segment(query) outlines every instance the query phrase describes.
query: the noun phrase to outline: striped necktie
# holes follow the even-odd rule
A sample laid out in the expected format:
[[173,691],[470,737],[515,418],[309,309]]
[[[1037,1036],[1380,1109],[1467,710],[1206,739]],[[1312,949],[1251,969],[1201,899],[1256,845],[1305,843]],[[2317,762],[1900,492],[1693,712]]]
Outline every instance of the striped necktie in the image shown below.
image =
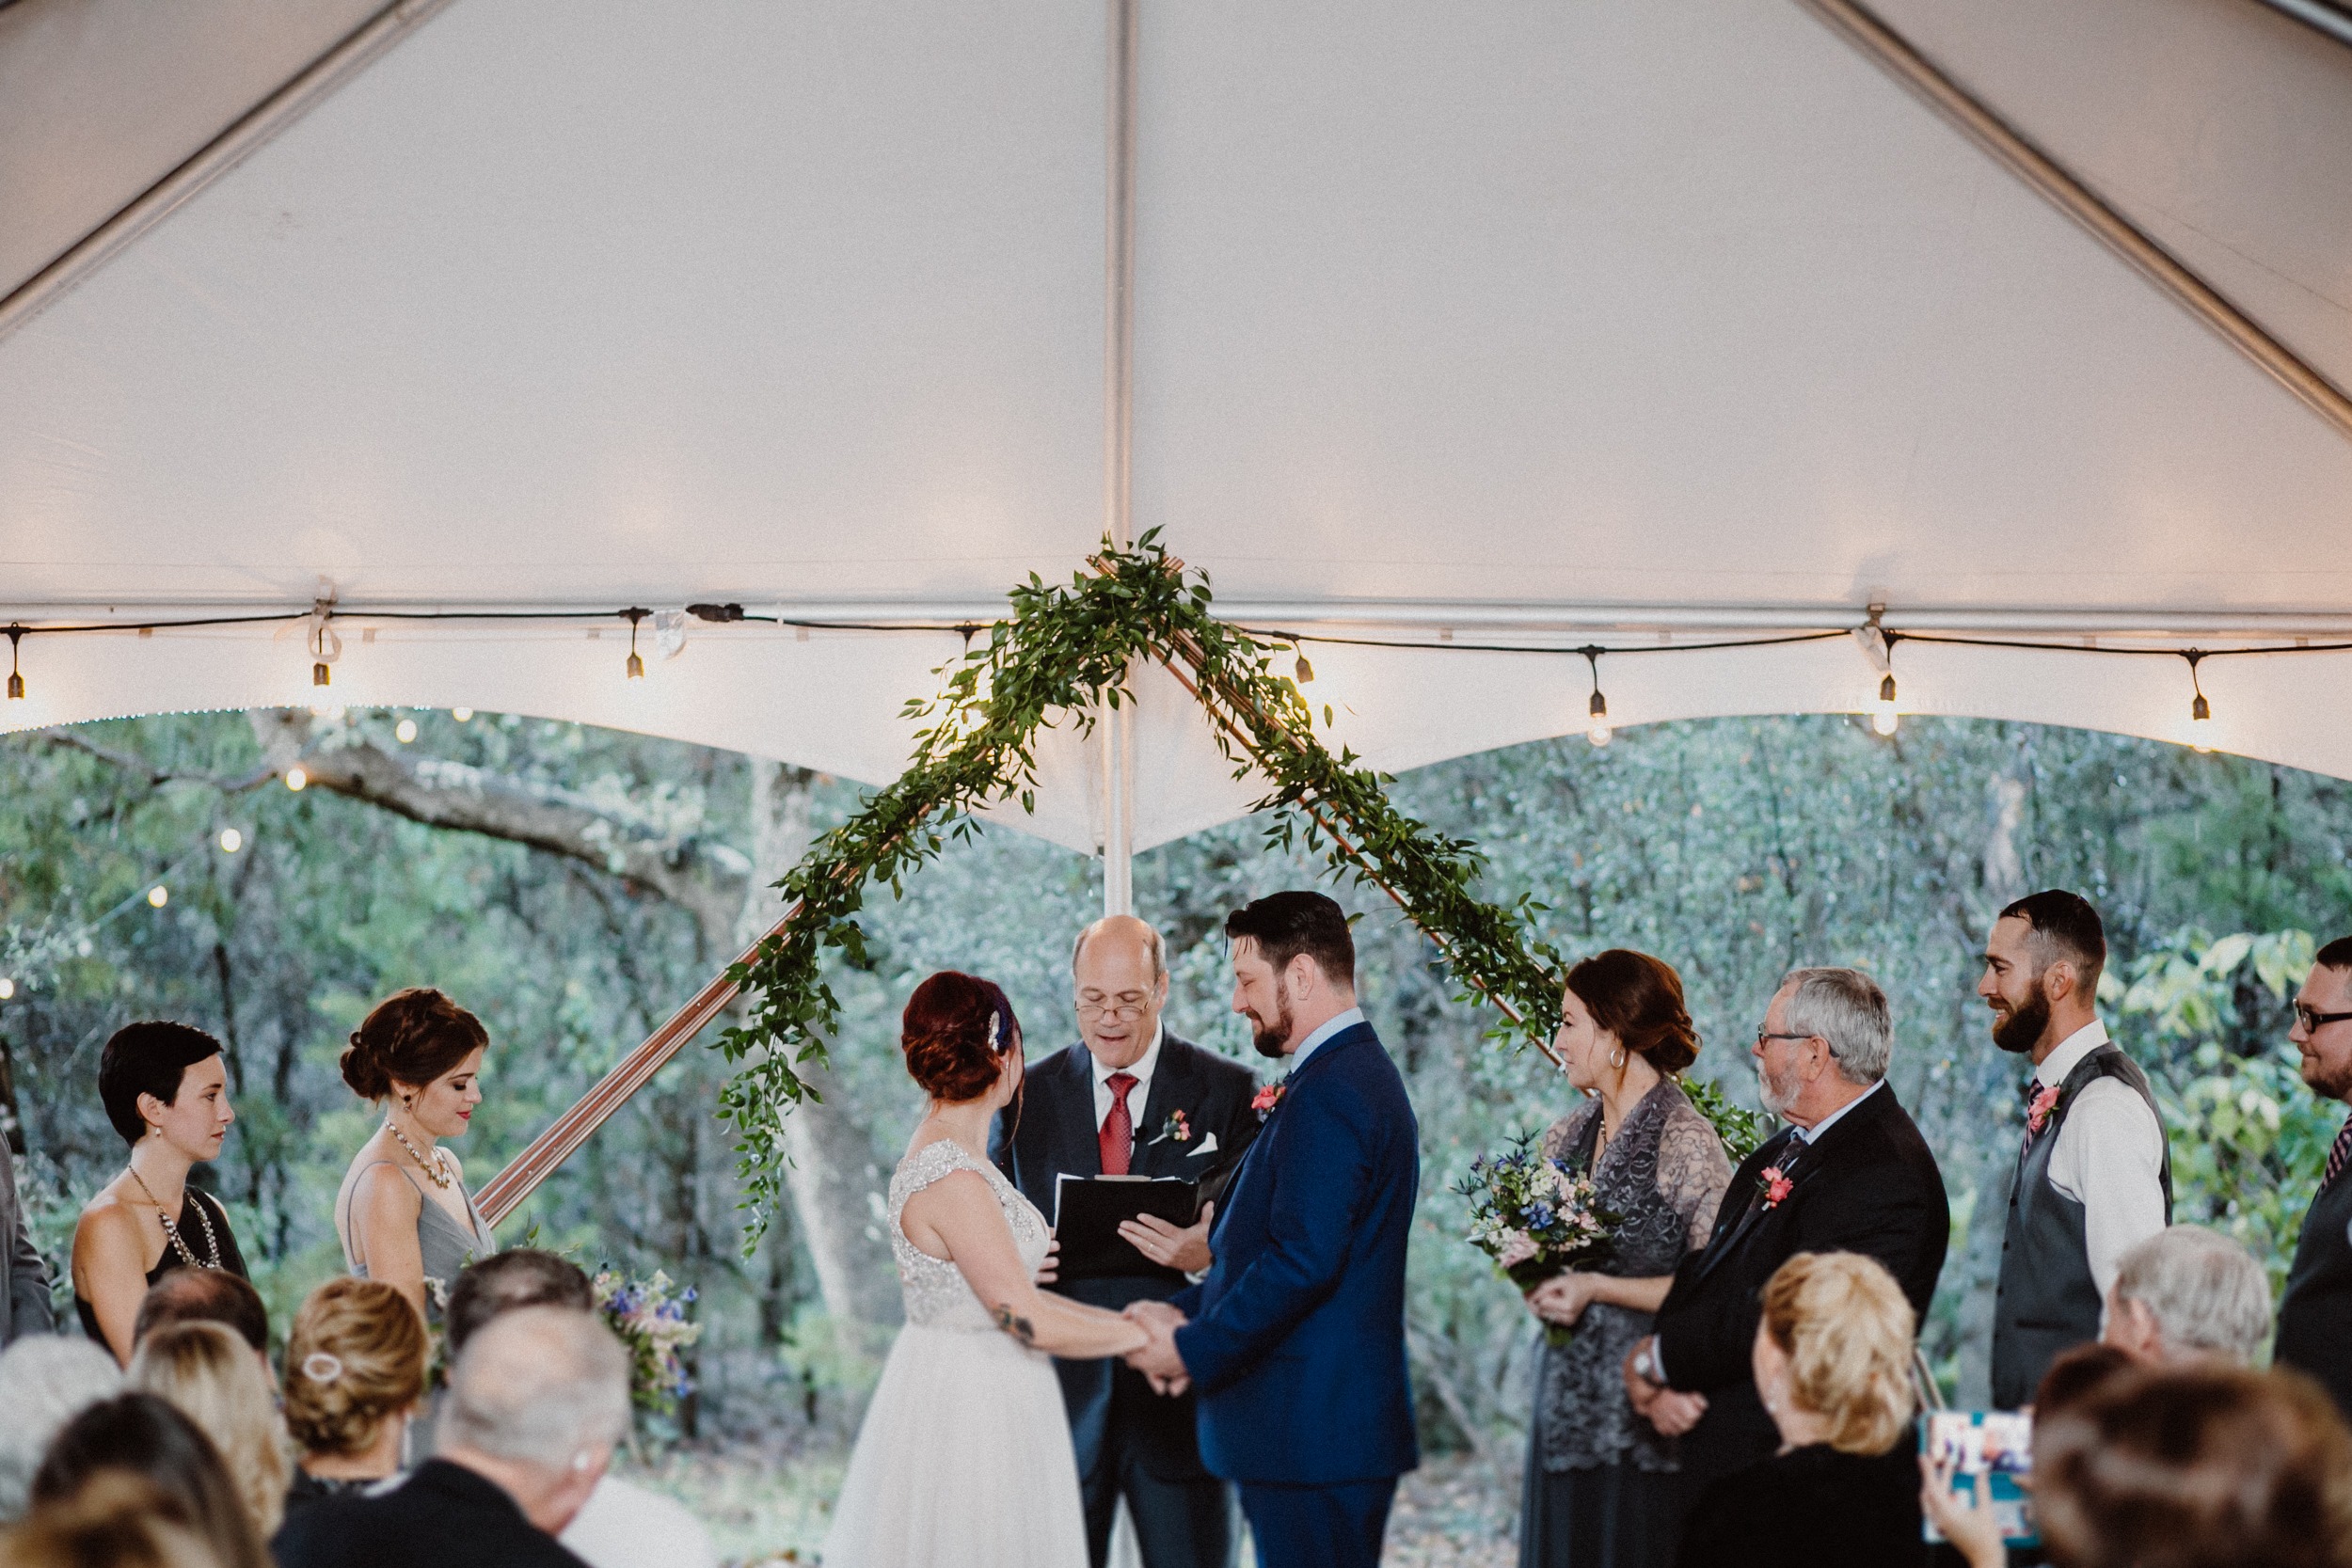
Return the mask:
[[2347,1117],[2330,1149],[2320,1188],[2323,1192],[2331,1187],[2352,1161],[2352,1117]]

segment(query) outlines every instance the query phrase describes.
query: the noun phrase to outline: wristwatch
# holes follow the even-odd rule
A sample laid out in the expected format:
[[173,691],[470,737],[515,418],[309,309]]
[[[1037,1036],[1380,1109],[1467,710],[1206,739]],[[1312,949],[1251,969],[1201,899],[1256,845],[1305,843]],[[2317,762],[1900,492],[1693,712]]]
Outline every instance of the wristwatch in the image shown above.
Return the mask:
[[1662,1372],[1656,1351],[1655,1338],[1645,1339],[1635,1354],[1631,1368],[1637,1375],[1651,1383],[1663,1383]]

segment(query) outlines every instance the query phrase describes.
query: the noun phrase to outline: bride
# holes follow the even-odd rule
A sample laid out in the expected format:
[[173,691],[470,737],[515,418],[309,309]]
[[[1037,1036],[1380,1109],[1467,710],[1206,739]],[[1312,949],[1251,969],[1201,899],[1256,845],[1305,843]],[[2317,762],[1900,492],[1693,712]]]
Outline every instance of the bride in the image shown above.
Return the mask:
[[852,1455],[821,1560],[831,1568],[1087,1568],[1088,1557],[1074,1453],[1051,1354],[1089,1358],[1125,1354],[1145,1343],[1144,1330],[1126,1318],[1038,1291],[1033,1278],[1048,1255],[1047,1221],[985,1158],[991,1121],[1001,1107],[1017,1106],[1024,1068],[1019,1026],[1002,990],[991,981],[946,971],[918,985],[903,1012],[901,1043],[909,1071],[931,1101],[889,1184],[891,1241],[901,1276],[906,1323],[891,1351]]

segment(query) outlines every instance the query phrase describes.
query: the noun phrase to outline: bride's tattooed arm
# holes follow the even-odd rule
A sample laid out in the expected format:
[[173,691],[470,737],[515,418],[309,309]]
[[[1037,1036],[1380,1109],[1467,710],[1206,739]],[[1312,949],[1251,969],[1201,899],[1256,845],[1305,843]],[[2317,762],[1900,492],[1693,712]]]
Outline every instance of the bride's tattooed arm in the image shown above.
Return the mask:
[[1027,1348],[1035,1348],[1034,1326],[1029,1320],[1015,1313],[1009,1305],[1000,1304],[994,1308],[993,1315],[996,1325],[1003,1331],[1018,1339]]

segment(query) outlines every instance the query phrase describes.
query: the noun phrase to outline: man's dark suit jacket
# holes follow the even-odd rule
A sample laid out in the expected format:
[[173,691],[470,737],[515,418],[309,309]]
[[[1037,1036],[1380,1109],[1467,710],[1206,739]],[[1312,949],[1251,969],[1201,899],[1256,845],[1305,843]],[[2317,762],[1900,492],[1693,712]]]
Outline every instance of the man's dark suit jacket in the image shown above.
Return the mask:
[[[1707,1247],[1686,1258],[1654,1322],[1658,1347],[1671,1387],[1706,1394],[1709,1409],[1681,1446],[1685,1465],[1697,1485],[1775,1452],[1780,1440],[1754,1387],[1751,1357],[1764,1284],[1782,1263],[1799,1252],[1848,1251],[1871,1256],[1888,1268],[1923,1323],[1947,1247],[1950,1221],[1947,1193],[1934,1157],[1889,1084],[1881,1085],[1831,1126],[1816,1145],[1797,1145],[1793,1128],[1769,1140],[1740,1165],[1726,1192]],[[1792,1185],[1787,1199],[1767,1209],[1759,1173],[1786,1161]]]
[[507,1492],[474,1471],[437,1458],[422,1465],[398,1488],[380,1496],[350,1496],[322,1499],[290,1514],[270,1545],[277,1568],[586,1568],[580,1558],[532,1525]]
[[[1166,1034],[1136,1128],[1129,1175],[1228,1180],[1262,1125],[1251,1105],[1257,1084],[1248,1068]],[[1026,1071],[1018,1128],[1009,1132],[1009,1113],[999,1113],[990,1150],[1001,1171],[1052,1221],[1057,1176],[1093,1177],[1102,1175],[1091,1056],[1081,1043],[1047,1058]],[[1170,1399],[1152,1394],[1142,1377],[1114,1358],[1057,1361],[1082,1474],[1089,1472],[1115,1407],[1150,1474],[1170,1481],[1208,1480],[1199,1459],[1192,1395]],[[1184,1287],[1182,1279],[1147,1277],[1071,1281],[1052,1288],[1086,1304],[1116,1309],[1138,1299],[1163,1300]],[[1184,1113],[1193,1134],[1187,1141],[1161,1135],[1176,1111]],[[1216,1147],[1203,1152],[1213,1133]]]

